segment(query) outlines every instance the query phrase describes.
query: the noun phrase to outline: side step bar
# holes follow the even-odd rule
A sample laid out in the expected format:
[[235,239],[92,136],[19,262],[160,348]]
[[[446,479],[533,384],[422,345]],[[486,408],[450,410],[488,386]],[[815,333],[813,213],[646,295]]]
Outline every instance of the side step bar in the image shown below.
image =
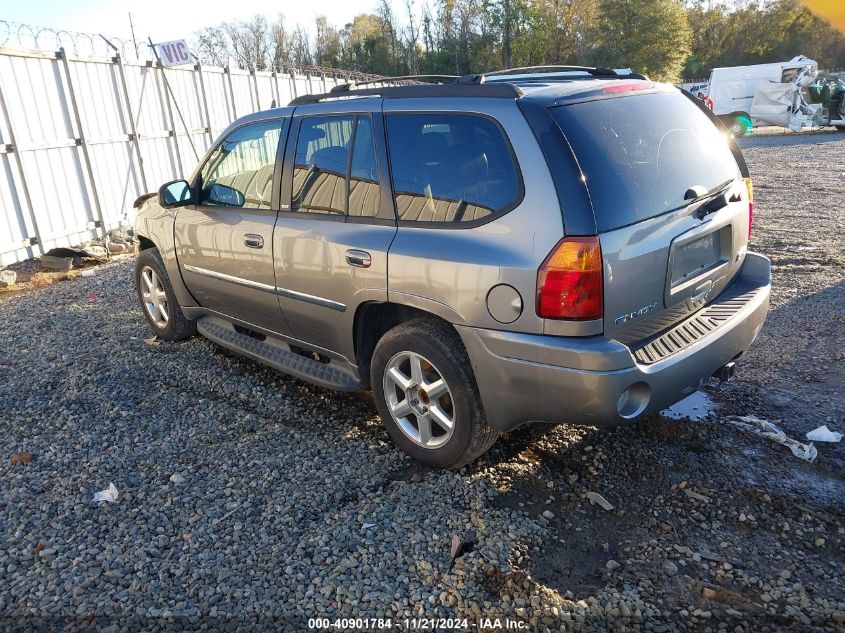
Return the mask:
[[235,330],[230,323],[218,318],[206,316],[197,320],[197,329],[201,335],[218,344],[290,375],[326,388],[343,391],[355,391],[363,389],[365,385],[358,377],[333,365],[320,362],[293,352],[282,340],[268,337],[262,341]]

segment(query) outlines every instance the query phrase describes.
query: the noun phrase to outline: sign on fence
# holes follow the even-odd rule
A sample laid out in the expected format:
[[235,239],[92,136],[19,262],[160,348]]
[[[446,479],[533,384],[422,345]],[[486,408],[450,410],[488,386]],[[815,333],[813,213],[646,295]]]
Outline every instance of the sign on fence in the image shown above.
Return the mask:
[[184,39],[161,43],[156,45],[158,49],[160,61],[166,67],[188,64],[192,63],[192,57],[186,41]]

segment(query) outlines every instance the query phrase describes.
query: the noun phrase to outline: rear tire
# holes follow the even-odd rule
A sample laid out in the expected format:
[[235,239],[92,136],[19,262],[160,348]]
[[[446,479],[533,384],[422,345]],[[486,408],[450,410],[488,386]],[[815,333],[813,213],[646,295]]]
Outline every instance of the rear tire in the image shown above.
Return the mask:
[[435,319],[416,319],[396,326],[385,334],[377,344],[371,364],[371,381],[376,405],[385,427],[392,440],[409,456],[431,468],[457,469],[473,461],[489,450],[500,434],[487,425],[478,389],[467,353],[458,335],[452,327]]
[[742,116],[736,116],[730,123],[729,130],[734,137],[739,138],[746,136],[750,131],[751,127],[747,119]]
[[135,274],[136,292],[144,315],[153,332],[160,340],[175,341],[186,339],[196,334],[196,324],[184,316],[174,292],[158,249],[150,248],[141,252],[136,261]]

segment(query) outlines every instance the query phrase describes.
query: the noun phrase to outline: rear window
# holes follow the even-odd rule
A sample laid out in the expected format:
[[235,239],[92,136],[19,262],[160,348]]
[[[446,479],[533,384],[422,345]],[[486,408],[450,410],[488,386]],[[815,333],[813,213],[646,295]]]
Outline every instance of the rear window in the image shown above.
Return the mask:
[[702,111],[679,91],[603,99],[551,108],[551,112],[569,141],[586,178],[586,184],[595,210],[597,229],[602,232],[639,222],[685,205],[684,196],[689,188],[699,186],[709,191],[741,174],[727,140]]

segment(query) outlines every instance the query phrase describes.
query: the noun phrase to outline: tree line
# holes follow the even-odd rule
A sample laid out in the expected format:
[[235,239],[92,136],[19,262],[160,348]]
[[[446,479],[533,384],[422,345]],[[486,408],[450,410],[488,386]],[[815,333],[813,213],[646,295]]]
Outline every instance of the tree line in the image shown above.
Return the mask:
[[248,21],[232,21],[197,31],[193,50],[202,63],[217,65],[232,64],[251,71],[279,70],[283,68],[317,66],[377,75],[436,74],[464,74],[512,67],[555,63],[630,68],[662,81],[707,77],[711,68],[786,60],[800,53],[817,60],[822,68],[845,68],[845,38],[802,6],[797,0],[525,0],[428,0],[418,6],[415,0],[405,0],[399,15],[390,0],[379,0],[372,11],[356,15],[350,24],[333,25],[326,16],[317,16],[311,29],[287,23],[281,15],[273,20],[259,14]]

